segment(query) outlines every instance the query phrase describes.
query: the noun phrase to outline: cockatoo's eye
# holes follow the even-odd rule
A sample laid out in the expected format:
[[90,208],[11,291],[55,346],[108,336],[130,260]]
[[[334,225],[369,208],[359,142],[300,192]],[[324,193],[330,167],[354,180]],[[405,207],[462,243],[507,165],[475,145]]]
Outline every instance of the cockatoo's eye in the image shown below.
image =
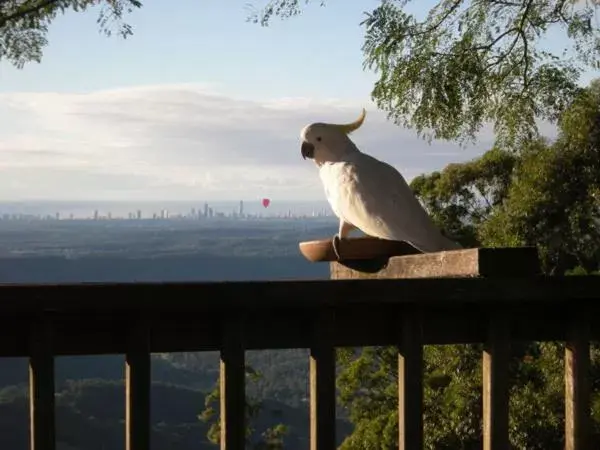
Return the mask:
[[315,139],[319,142],[323,139],[320,137],[318,137]]

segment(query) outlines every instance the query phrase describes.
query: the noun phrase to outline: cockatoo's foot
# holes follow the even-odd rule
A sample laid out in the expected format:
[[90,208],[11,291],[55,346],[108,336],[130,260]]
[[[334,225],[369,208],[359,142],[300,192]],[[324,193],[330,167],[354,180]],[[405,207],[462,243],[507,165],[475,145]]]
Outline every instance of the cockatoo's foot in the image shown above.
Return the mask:
[[339,234],[335,234],[333,237],[332,242],[332,246],[337,259],[339,262],[341,259],[339,250],[340,242],[341,244],[341,239]]

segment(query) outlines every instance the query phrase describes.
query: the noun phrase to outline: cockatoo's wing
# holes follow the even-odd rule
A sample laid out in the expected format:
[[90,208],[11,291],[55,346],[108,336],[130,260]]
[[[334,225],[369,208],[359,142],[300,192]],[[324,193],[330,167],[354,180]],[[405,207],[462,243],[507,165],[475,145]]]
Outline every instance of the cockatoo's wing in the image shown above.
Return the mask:
[[417,199],[402,175],[393,167],[366,154],[357,152],[346,162],[326,163],[321,166],[319,171],[327,198],[334,212],[339,218],[356,227],[368,235],[385,239],[406,241],[423,252],[433,252],[460,248],[460,246],[442,235]]

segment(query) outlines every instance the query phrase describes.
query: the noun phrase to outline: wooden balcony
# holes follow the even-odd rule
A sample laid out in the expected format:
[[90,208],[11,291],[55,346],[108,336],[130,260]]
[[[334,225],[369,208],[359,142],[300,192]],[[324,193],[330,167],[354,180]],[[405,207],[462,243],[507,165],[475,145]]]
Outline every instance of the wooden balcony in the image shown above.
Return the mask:
[[566,340],[565,365],[565,433],[567,450],[589,449],[590,417],[589,342],[600,337],[600,323],[595,319],[600,311],[600,277],[544,277],[531,272],[526,253],[514,260],[488,250],[469,250],[460,255],[426,255],[395,258],[383,269],[367,273],[332,264],[332,280],[224,283],[35,285],[0,285],[2,325],[0,329],[0,356],[27,356],[30,360],[31,450],[51,450],[55,449],[54,388],[54,357],[61,355],[126,354],[126,449],[133,450],[150,449],[150,353],[215,350],[221,353],[221,449],[244,449],[244,350],[257,349],[310,348],[310,380],[311,450],[331,450],[335,448],[335,347],[385,345],[398,346],[399,449],[422,449],[423,435],[423,344],[484,343],[482,382],[484,419],[483,430],[485,450],[508,450],[508,364],[510,341]]

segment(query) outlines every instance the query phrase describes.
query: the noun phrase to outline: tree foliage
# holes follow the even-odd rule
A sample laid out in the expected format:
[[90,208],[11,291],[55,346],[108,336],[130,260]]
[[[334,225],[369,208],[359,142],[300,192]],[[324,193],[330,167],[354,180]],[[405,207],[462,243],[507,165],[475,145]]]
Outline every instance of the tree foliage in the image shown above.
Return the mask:
[[[259,23],[263,26],[267,26],[273,17],[277,17],[285,19],[293,17],[298,15],[302,12],[303,6],[316,2],[316,0],[269,0],[263,8],[258,9],[252,4],[250,5],[253,11],[249,17],[249,20],[255,23]],[[325,0],[318,0],[321,6],[325,6]]]
[[467,163],[448,165],[443,171],[417,177],[412,180],[411,187],[435,222],[440,226],[445,234],[452,236],[466,246],[476,246],[479,242],[477,231],[478,227],[487,219],[493,209],[498,207],[506,197],[512,179],[511,175],[518,158],[509,152],[494,148],[486,153],[481,157]]
[[[597,272],[600,267],[600,196],[600,82],[595,81],[576,97],[559,122],[560,132],[554,143],[543,139],[531,140],[516,153],[494,148],[480,157],[465,163],[448,165],[444,170],[415,178],[410,185],[434,220],[445,232],[468,246],[494,246],[535,245],[539,248],[545,272],[561,275]],[[424,411],[425,445],[426,449],[478,449],[482,447],[481,345],[450,345],[425,347]],[[563,367],[564,344],[555,342],[539,343],[513,343],[510,370],[510,431],[511,449],[563,450],[564,445],[564,390]],[[339,360],[342,368],[338,381],[342,405],[347,408],[355,429],[342,445],[344,450],[397,448],[397,349],[389,346],[342,352]],[[592,384],[593,448],[600,447],[600,349],[592,347]]]
[[[255,422],[263,407],[263,402],[251,396],[247,395],[245,404],[246,442],[253,450],[282,450],[284,447],[284,439],[288,432],[287,426],[283,424],[277,424],[258,433],[255,426]],[[210,442],[217,444],[220,442],[220,412],[217,407],[220,401],[220,382],[218,379],[215,388],[205,397],[205,407],[199,416],[200,421],[209,424],[209,429],[207,433],[207,437]],[[255,383],[262,378],[262,374],[249,366],[246,366],[246,379],[251,382]]]
[[124,15],[142,6],[142,2],[137,0],[0,0],[0,61],[4,59],[21,69],[29,61],[41,62],[43,49],[47,44],[46,37],[49,25],[56,16],[69,10],[78,11],[83,11],[95,6],[101,6],[97,21],[102,31],[109,35],[116,30],[120,36],[126,37],[132,34],[132,27],[124,21]]
[[480,245],[493,246],[538,246],[546,273],[559,274],[580,267],[587,271],[597,271],[600,257],[600,81],[594,81],[578,95],[560,118],[558,139],[551,143],[544,139],[535,139],[523,144],[517,154],[496,148],[467,163],[449,165],[444,170],[415,178],[411,186],[435,221],[444,231],[468,246]]
[[480,229],[481,241],[487,245],[537,245],[540,250],[546,272],[561,274],[570,269],[579,266],[588,271],[598,270],[598,262],[600,258],[600,231],[598,219],[600,215],[600,81],[594,81],[589,87],[582,91],[559,121],[559,138],[551,145],[538,144],[528,146],[522,151],[517,171],[513,175],[514,179],[504,202]]
[[[371,94],[375,102],[395,123],[413,128],[424,137],[463,141],[473,139],[485,123],[493,123],[499,144],[510,147],[538,135],[536,118],[555,122],[579,91],[577,84],[579,75],[586,68],[597,68],[600,55],[600,35],[596,21],[597,2],[590,0],[438,0],[422,19],[406,11],[412,0],[384,0],[367,15],[362,24],[365,29],[364,53],[366,66],[380,75]],[[287,18],[299,14],[304,4],[298,0],[271,0],[254,20],[265,25],[275,16]],[[549,48],[544,39],[551,35],[555,37],[562,34],[571,45],[558,51]]]
[[[481,345],[449,345],[445,346],[426,346],[424,350],[424,430],[425,448],[429,450],[477,450],[482,448]],[[510,409],[509,431],[512,448],[516,450],[562,450],[564,446],[564,389],[563,366],[564,344],[551,342],[513,345],[511,365],[509,369]],[[354,351],[344,350],[339,358],[343,368],[338,379],[342,406],[347,408],[356,429],[342,443],[340,450],[391,449],[398,448],[397,378],[398,358],[397,349],[393,347],[372,347]],[[592,411],[594,435],[592,447],[596,448],[600,443],[600,388],[594,381],[592,400]],[[600,379],[600,351],[595,347],[592,351],[592,379]]]

